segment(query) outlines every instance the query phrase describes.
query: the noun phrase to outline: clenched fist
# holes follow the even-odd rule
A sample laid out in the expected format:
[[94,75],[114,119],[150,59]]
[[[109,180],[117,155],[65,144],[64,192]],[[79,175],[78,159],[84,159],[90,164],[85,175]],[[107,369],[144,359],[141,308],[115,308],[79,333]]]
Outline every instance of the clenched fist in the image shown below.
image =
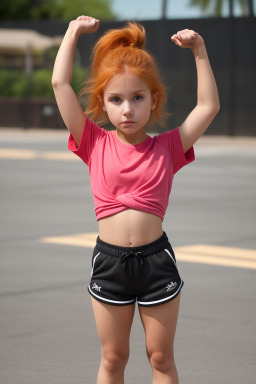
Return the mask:
[[194,31],[189,29],[185,29],[183,30],[178,32],[171,37],[171,40],[177,45],[183,48],[192,48],[190,49],[204,45],[204,41],[200,35]]
[[76,28],[79,34],[92,33],[96,32],[98,30],[100,23],[100,21],[99,20],[89,16],[87,16],[81,15],[83,16],[79,16],[77,19],[70,22],[70,27]]

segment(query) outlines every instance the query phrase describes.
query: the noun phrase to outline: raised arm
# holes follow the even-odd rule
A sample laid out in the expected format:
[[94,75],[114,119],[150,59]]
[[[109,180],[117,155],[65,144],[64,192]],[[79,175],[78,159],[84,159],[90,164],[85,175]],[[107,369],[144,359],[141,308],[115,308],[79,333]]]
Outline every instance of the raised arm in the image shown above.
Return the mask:
[[52,84],[59,110],[66,126],[72,134],[75,140],[77,145],[79,145],[85,122],[85,115],[71,86],[71,84],[73,65],[75,51],[78,39],[81,34],[95,32],[99,26],[99,20],[86,16],[80,16],[75,20],[71,21],[64,37],[56,58],[53,71],[52,80]]
[[177,45],[183,48],[190,48],[194,54],[197,71],[197,104],[180,127],[180,134],[184,152],[186,152],[200,137],[208,127],[218,112],[220,107],[217,87],[208,57],[204,41],[200,35],[191,30],[185,29],[172,36],[172,41]]

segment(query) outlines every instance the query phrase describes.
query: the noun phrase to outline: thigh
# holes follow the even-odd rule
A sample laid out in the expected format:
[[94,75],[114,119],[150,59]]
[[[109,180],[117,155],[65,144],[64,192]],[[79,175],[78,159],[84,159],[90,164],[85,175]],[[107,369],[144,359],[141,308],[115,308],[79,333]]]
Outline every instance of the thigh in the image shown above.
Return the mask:
[[102,303],[92,298],[92,303],[96,325],[101,344],[103,349],[107,349],[122,353],[126,353],[129,349],[129,340],[130,332],[133,320],[135,308],[135,304],[128,305],[124,306],[116,306]]
[[139,310],[142,323],[145,331],[147,352],[150,354],[156,351],[161,351],[167,353],[173,353],[173,346],[177,322],[179,309],[180,299],[180,293],[176,298],[171,301],[167,303],[156,306],[150,307],[139,306]]

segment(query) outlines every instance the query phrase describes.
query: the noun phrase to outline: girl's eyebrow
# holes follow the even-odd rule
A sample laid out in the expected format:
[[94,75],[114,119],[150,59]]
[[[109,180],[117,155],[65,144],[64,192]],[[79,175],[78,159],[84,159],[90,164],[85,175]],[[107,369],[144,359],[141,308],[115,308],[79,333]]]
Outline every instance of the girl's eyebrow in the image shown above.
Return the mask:
[[[123,95],[118,93],[112,92],[108,92],[107,95],[112,95],[121,96]],[[137,90],[132,93],[134,94],[141,93],[142,92],[146,92],[146,90],[140,89],[142,90]]]
[[133,93],[136,94],[137,93],[146,92],[146,90],[142,89],[141,90],[137,90]]

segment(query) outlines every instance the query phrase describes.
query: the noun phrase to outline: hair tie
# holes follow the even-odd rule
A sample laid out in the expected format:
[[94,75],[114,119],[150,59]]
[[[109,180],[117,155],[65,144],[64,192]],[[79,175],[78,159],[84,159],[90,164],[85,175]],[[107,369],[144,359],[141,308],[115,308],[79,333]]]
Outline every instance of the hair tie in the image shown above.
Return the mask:
[[141,45],[132,43],[133,44],[130,44],[131,47],[140,48],[141,48]]

